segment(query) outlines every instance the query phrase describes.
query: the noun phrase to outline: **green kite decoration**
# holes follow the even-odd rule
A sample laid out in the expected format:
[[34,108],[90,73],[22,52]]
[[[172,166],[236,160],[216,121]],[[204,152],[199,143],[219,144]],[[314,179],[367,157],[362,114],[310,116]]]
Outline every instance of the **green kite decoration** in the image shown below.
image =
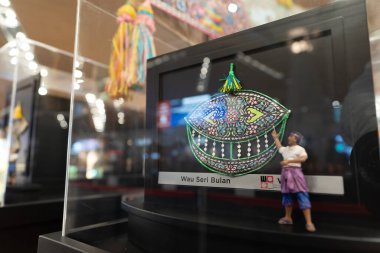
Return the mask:
[[233,63],[230,64],[230,69],[229,74],[225,81],[224,85],[219,89],[220,92],[225,93],[234,93],[237,91],[242,89],[240,82],[236,77],[233,70]]
[[277,149],[271,135],[274,128],[278,131],[280,142],[283,138],[287,120],[290,113],[288,109],[272,98],[261,93],[251,90],[242,90],[240,82],[236,77],[233,70],[233,64],[231,64],[229,74],[220,90],[221,93],[216,94],[209,100],[200,104],[185,119],[187,126],[187,133],[190,147],[196,159],[205,167],[211,171],[224,175],[233,176],[241,176],[258,170],[266,164],[275,156]]

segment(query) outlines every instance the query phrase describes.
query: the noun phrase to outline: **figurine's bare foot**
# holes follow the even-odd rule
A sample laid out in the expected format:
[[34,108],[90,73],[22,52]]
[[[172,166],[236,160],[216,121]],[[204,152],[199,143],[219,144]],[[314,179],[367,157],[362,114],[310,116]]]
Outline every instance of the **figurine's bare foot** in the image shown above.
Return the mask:
[[316,230],[315,225],[312,223],[308,224],[306,224],[306,230],[309,232],[315,232]]
[[284,217],[280,219],[279,219],[278,223],[282,225],[292,225],[293,223],[292,219],[286,218],[288,217]]

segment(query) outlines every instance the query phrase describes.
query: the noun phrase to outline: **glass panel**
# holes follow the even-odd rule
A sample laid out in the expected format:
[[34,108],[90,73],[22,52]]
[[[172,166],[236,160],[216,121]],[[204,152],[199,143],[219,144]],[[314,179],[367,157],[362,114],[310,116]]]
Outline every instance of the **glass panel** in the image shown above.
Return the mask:
[[12,133],[9,137],[10,147],[6,193],[4,197],[4,203],[8,205],[34,201],[63,198],[64,193],[68,131],[70,98],[69,96],[72,66],[72,54],[26,38],[23,34],[19,33],[16,40],[8,42],[2,49],[3,55],[4,67],[8,66],[7,75],[14,73],[11,77],[14,86],[13,93],[10,85],[2,94],[8,99],[5,105],[8,110],[4,110],[3,122],[9,121],[9,115],[12,115]]
[[[5,193],[8,179],[8,172],[10,149],[11,149],[12,131],[13,122],[9,122],[9,115],[13,115],[14,111],[13,109],[15,105],[14,98],[15,94],[14,91],[16,86],[16,82],[17,72],[16,73],[17,63],[15,58],[11,63],[12,57],[9,56],[10,50],[16,46],[8,43],[2,46],[0,50],[1,63],[1,75],[0,80],[1,84],[0,86],[1,90],[0,105],[0,151],[0,206],[4,206]],[[12,52],[13,55],[13,52],[18,49],[16,48]]]
[[[237,9],[244,11],[243,17],[251,17],[248,23],[234,19],[238,26],[228,28],[228,18],[216,15],[221,4],[203,0],[204,6],[196,5],[197,1],[151,1],[156,14],[156,32],[154,36],[158,56],[147,61],[147,83],[131,87],[128,95],[109,89],[114,79],[127,80],[134,74],[133,68],[145,65],[144,61],[125,69],[113,72],[120,64],[129,63],[130,58],[109,58],[117,55],[129,45],[126,28],[118,39],[124,42],[121,47],[114,38],[120,23],[128,27],[129,14],[119,17],[113,14],[122,2],[78,1],[78,15],[70,139],[68,173],[63,234],[110,251],[110,241],[116,247],[139,247],[150,252],[179,252],[182,244],[195,252],[225,251],[228,247],[250,249],[251,243],[263,250],[269,242],[278,250],[285,245],[305,247],[312,241],[319,251],[325,247],[324,240],[340,238],[334,249],[359,248],[379,237],[379,206],[372,196],[379,191],[377,170],[379,159],[375,101],[377,64],[377,2],[358,1],[236,1]],[[301,210],[294,209],[294,226],[278,226],[293,222],[287,215],[282,220],[284,206],[288,213],[297,196]],[[308,232],[313,232],[313,221],[318,233],[308,235],[309,241],[298,240]],[[109,237],[100,238],[92,235],[97,231],[107,231]],[[205,18],[189,11],[197,8],[207,13]],[[228,1],[220,1],[228,12],[234,12]],[[225,33],[210,34],[210,28],[215,33],[222,26]],[[84,57],[92,60],[84,63]]]
[[372,0],[368,0],[367,3],[368,20],[370,48],[371,50],[371,62],[373,73],[372,72],[374,84],[376,107],[376,111],[378,126],[380,122],[380,18],[378,12],[380,9],[380,4],[376,1]]
[[[79,1],[79,16],[75,64],[74,77],[75,86],[73,91],[72,112],[73,119],[71,131],[70,158],[68,170],[68,178],[64,225],[64,234],[73,233],[86,226],[125,219],[125,214],[120,208],[122,193],[129,190],[127,186],[131,187],[138,186],[138,182],[142,182],[142,147],[133,144],[138,140],[143,140],[143,127],[145,100],[144,92],[133,92],[128,99],[113,99],[104,91],[108,75],[108,64],[112,48],[112,38],[117,29],[116,17],[112,14],[88,1]],[[83,62],[84,57],[90,59],[90,62]]]

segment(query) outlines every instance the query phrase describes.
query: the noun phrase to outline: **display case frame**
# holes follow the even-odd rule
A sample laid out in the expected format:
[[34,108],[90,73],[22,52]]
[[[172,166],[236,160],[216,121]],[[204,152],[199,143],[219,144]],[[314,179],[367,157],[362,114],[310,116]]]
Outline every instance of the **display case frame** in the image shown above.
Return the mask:
[[[256,191],[241,191],[241,189],[224,189],[216,190],[211,188],[158,184],[159,179],[157,161],[148,161],[146,150],[139,156],[133,157],[145,162],[141,173],[144,182],[139,181],[138,185],[126,184],[117,185],[121,194],[112,195],[114,187],[102,187],[96,184],[85,185],[89,187],[97,186],[96,191],[85,192],[77,197],[69,192],[74,185],[68,175],[64,226],[62,238],[56,235],[44,237],[45,242],[54,239],[57,244],[71,244],[63,239],[74,240],[111,251],[112,245],[117,246],[119,251],[123,252],[122,246],[129,245],[148,251],[178,252],[182,244],[190,245],[189,251],[197,251],[262,249],[275,251],[285,247],[296,249],[304,249],[315,245],[315,251],[331,249],[353,251],[365,250],[376,252],[379,248],[379,231],[374,228],[377,221],[371,225],[371,217],[364,225],[354,222],[349,230],[336,228],[347,222],[347,217],[364,211],[363,206],[372,210],[378,210],[377,206],[370,206],[373,200],[365,200],[362,184],[366,184],[359,170],[353,169],[348,172],[362,178],[344,185],[346,196],[342,197],[329,195],[313,196],[313,200],[323,199],[332,202],[348,201],[353,205],[340,205],[340,209],[331,216],[316,215],[318,222],[323,220],[321,231],[314,234],[305,234],[302,222],[293,229],[281,228],[277,225],[275,220],[280,212],[280,202],[276,202],[264,221],[249,219],[249,211],[256,209],[256,203],[244,208],[244,218],[235,223],[222,220],[231,214],[219,212],[217,217],[210,217],[207,212],[211,210],[213,206],[220,209],[227,203],[226,199],[236,201],[232,206],[238,211],[241,203],[255,197]],[[338,102],[347,92],[347,83],[360,75],[359,67],[364,67],[368,62],[368,83],[372,86],[371,58],[368,39],[366,5],[364,1],[349,0],[335,3],[310,11],[209,42],[152,59],[149,63],[149,80],[147,88],[147,109],[142,113],[148,117],[146,130],[140,126],[135,130],[147,132],[147,138],[156,139],[157,102],[164,92],[160,89],[160,81],[163,73],[179,71],[193,65],[199,70],[203,60],[206,56],[214,63],[221,59],[234,61],[236,52],[260,52],[260,48],[269,49],[305,38],[332,35],[334,75],[333,82],[344,88],[331,89],[333,96],[339,97]],[[86,51],[90,40],[78,40],[81,35],[77,29],[76,59],[82,57],[81,50]],[[295,27],[294,22],[310,31],[306,34],[296,35],[286,33]],[[247,76],[238,69],[243,67],[237,63],[237,74],[247,81]],[[107,193],[106,200],[97,201],[97,193]],[[121,201],[128,216],[119,215]],[[366,165],[367,159],[357,160],[350,161],[360,163],[357,167]],[[208,193],[212,193],[217,200],[208,202]],[[102,239],[95,231],[107,231]],[[86,17],[81,24],[85,26],[92,17]],[[349,210],[347,216],[342,216],[339,210]],[[156,145],[149,153],[160,153]],[[72,110],[75,110],[75,92],[73,89],[73,101]],[[377,142],[378,138],[371,133],[369,139]],[[361,228],[358,233],[350,234],[357,226]],[[265,245],[275,242],[276,246],[269,249]],[[108,200],[112,202],[108,210],[104,207]],[[273,193],[262,193],[263,200]],[[186,212],[188,207],[196,209],[196,212]],[[115,17],[106,12],[108,21]],[[84,223],[70,223],[70,218]],[[224,72],[215,69],[220,78]],[[376,154],[371,157],[372,161],[378,161]],[[371,126],[378,127],[371,117]],[[130,193],[132,187],[136,187],[136,192]],[[366,225],[372,228],[365,232]],[[163,238],[156,235],[170,235]],[[369,99],[374,104],[374,96]],[[274,219],[268,219],[269,215],[273,215]],[[105,11],[99,8],[99,14]],[[87,13],[81,13],[82,19]],[[368,192],[364,191],[365,196],[369,196]],[[363,149],[359,156],[363,157]],[[341,216],[341,221],[335,221]],[[68,156],[70,162],[70,150]]]
[[[378,232],[373,224],[377,223],[375,217],[369,224],[365,214],[367,211],[376,216],[378,212],[376,201],[368,197],[369,189],[364,186],[369,183],[364,171],[371,171],[376,167],[368,163],[379,164],[375,98],[373,87],[369,35],[366,29],[367,17],[366,3],[362,1],[346,1],[332,4],[304,13],[186,49],[151,60],[148,75],[147,102],[147,134],[157,145],[152,148],[152,153],[169,154],[160,148],[165,144],[160,142],[166,140],[159,135],[163,131],[158,124],[160,117],[160,102],[170,103],[169,100],[198,94],[212,93],[217,91],[217,78],[223,76],[222,63],[227,67],[232,61],[236,68],[235,72],[244,85],[244,80],[249,89],[254,87],[246,82],[252,74],[244,67],[244,55],[248,55],[255,59],[255,53],[259,54],[264,51],[305,39],[312,41],[320,36],[331,36],[332,58],[333,86],[326,91],[329,101],[342,101],[344,107],[351,112],[364,108],[358,101],[349,101],[350,93],[354,92],[355,84],[365,80],[366,98],[369,102],[365,108],[368,116],[365,120],[368,127],[364,130],[357,128],[351,129],[353,151],[350,157],[349,166],[344,170],[344,194],[312,194],[312,198],[315,203],[314,217],[327,229],[315,236],[311,235],[301,242],[297,238],[302,235],[301,230],[294,230],[292,235],[263,224],[274,213],[264,208],[256,220],[253,210],[268,205],[252,201],[253,207],[241,203],[249,199],[235,196],[233,190],[215,188],[210,184],[183,182],[179,175],[183,170],[174,164],[172,168],[160,167],[160,159],[151,159],[146,162],[145,193],[144,204],[136,204],[126,201],[124,207],[129,213],[129,239],[149,251],[158,248],[167,252],[175,252],[181,243],[186,245],[200,236],[204,240],[213,234],[225,236],[232,241],[237,240],[231,235],[238,231],[239,237],[246,233],[246,238],[258,238],[265,241],[265,233],[270,233],[273,244],[273,234],[277,235],[276,244],[303,245],[325,245],[331,248],[330,242],[334,242],[334,250],[359,250],[364,248],[369,251],[376,250],[379,245],[370,243],[378,240]],[[206,90],[201,92],[196,91],[197,75],[202,68],[205,57],[209,59],[211,72]],[[226,204],[230,209],[238,210],[249,225],[246,226],[228,219],[229,211],[222,208]],[[149,227],[159,234],[172,234],[177,240],[168,239],[164,242],[152,238]],[[355,225],[338,231],[334,228],[345,224],[348,219]],[[199,166],[192,169],[202,177],[207,170]],[[262,196],[269,199],[273,193],[254,192],[253,196]],[[353,232],[363,223],[362,230],[368,229],[367,235]],[[256,82],[257,86],[268,94],[271,88]],[[356,120],[353,116],[341,124],[353,125]],[[209,241],[214,246],[204,246],[206,251],[211,250],[218,241]],[[363,219],[356,220],[354,213],[363,213]],[[188,231],[188,236],[177,236],[178,231]],[[301,27],[305,33],[291,33]],[[369,156],[363,151],[368,149],[373,153]],[[184,86],[179,91],[172,87]],[[294,118],[301,120],[300,115],[295,114]],[[175,77],[165,79],[165,75],[171,75]],[[324,211],[318,206],[326,204]],[[336,204],[342,206],[334,211]],[[342,238],[337,238],[334,234],[340,234]],[[239,185],[232,188],[246,188]],[[223,245],[221,251],[229,246]],[[167,174],[159,175],[162,170]],[[171,87],[165,89],[168,82]],[[162,157],[163,161],[170,158]],[[168,171],[174,172],[171,176]],[[185,88],[192,85],[191,89]],[[178,156],[184,155],[180,152]]]

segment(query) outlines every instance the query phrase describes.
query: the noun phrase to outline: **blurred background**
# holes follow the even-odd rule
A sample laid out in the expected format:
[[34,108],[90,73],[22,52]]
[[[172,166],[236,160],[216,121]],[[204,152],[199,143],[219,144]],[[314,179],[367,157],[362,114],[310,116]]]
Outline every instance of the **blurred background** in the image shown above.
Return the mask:
[[[145,138],[146,88],[143,83],[138,89],[132,89],[127,96],[113,97],[105,89],[109,78],[109,66],[112,53],[112,39],[118,28],[116,12],[126,1],[79,0],[79,9],[76,0],[0,0],[0,151],[0,239],[6,252],[36,252],[38,235],[61,230],[63,213],[66,177],[68,181],[66,192],[67,201],[65,212],[64,228],[67,234],[80,231],[85,227],[112,221],[125,222],[126,215],[120,208],[120,201],[137,199],[144,195],[145,159],[158,160],[162,154],[149,151],[155,140]],[[171,60],[164,55],[172,52],[311,10],[336,2],[328,0],[224,0],[212,1],[190,0],[151,0],[154,15],[155,29],[153,37],[157,58],[147,68],[156,66]],[[380,115],[380,59],[380,4],[375,0],[366,0],[377,114]],[[332,142],[333,149],[347,159],[353,147],[339,135]],[[310,171],[323,170],[327,173],[343,173],[343,168],[327,164],[326,168],[310,167]],[[308,52],[309,46],[298,42],[290,46],[293,54]],[[24,244],[17,244],[20,237],[27,238]],[[73,124],[70,132],[70,120]]]

